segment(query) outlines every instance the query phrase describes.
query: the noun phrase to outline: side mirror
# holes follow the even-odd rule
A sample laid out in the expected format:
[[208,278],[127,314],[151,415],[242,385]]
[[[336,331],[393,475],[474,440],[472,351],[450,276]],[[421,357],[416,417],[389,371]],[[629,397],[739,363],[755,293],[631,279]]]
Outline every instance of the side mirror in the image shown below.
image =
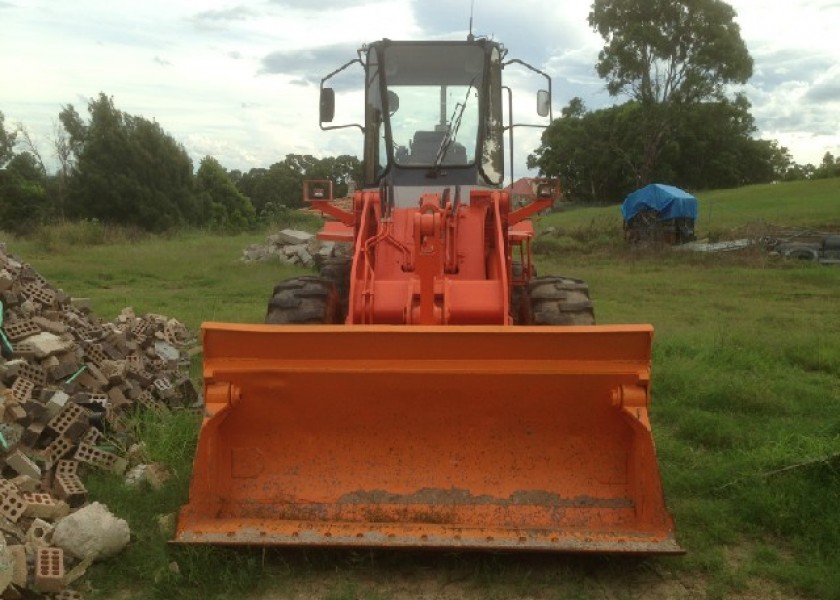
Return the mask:
[[320,104],[319,106],[320,122],[332,122],[335,114],[335,93],[333,88],[322,88],[320,95]]
[[549,92],[546,90],[539,90],[537,94],[537,114],[542,117],[547,117],[550,113],[550,106],[551,100]]

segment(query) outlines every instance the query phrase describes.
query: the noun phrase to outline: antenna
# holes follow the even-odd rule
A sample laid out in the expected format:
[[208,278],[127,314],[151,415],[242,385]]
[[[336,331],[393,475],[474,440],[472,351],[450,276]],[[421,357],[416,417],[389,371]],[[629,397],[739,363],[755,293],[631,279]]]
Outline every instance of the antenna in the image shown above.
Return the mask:
[[474,41],[475,38],[472,32],[473,24],[474,0],[471,0],[470,9],[469,29],[469,33],[466,41]]

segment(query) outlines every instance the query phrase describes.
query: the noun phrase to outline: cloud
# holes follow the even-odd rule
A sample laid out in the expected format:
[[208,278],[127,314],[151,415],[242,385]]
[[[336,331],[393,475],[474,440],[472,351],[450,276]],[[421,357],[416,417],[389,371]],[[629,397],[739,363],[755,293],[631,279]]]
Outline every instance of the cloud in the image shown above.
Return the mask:
[[[261,73],[274,74],[284,74],[293,77],[292,83],[318,85],[323,77],[357,56],[358,45],[344,44],[338,44],[318,48],[300,49],[275,51],[263,57]],[[361,85],[361,71],[351,66],[330,82],[336,89],[356,88]]]
[[7,2],[0,0],[0,10],[10,8],[16,8],[16,5],[13,4],[9,2]]
[[[563,6],[558,7],[548,6],[542,0],[520,0],[513,2],[506,0],[484,0],[477,5],[473,18],[473,35],[486,36],[501,42],[510,50],[511,55],[538,66],[544,64],[552,54],[579,46],[586,28],[587,8]],[[468,2],[454,4],[449,0],[413,0],[412,7],[416,22],[429,36],[465,39],[469,29],[470,14]]]
[[807,101],[818,103],[829,103],[840,102],[840,77],[836,81],[819,83],[810,88],[804,97]]
[[208,31],[224,29],[230,22],[247,21],[260,15],[247,6],[240,5],[220,10],[209,10],[197,13],[190,19],[195,26],[200,30]]
[[153,59],[153,61],[157,64],[161,66],[170,66],[173,64],[168,60],[164,59],[159,56],[155,55]]
[[337,9],[346,8],[347,4],[346,0],[319,0],[316,7],[312,1],[313,0],[270,0],[271,3],[282,6],[287,8],[305,10],[317,10],[322,11],[332,9]]

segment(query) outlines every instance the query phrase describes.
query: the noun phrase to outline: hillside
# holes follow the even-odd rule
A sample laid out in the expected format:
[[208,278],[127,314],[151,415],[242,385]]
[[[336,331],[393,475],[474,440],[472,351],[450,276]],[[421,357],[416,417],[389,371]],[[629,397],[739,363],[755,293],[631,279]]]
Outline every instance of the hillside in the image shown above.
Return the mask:
[[[732,229],[761,222],[782,227],[820,228],[834,230],[840,229],[840,178],[823,179],[748,186],[732,189],[699,192],[695,194],[699,202],[699,217],[696,224],[698,237],[705,237],[711,232],[719,235]],[[594,221],[601,224],[622,225],[620,205],[600,206],[595,207],[572,205],[559,205],[557,212],[540,219],[539,227],[573,227],[588,226]]]

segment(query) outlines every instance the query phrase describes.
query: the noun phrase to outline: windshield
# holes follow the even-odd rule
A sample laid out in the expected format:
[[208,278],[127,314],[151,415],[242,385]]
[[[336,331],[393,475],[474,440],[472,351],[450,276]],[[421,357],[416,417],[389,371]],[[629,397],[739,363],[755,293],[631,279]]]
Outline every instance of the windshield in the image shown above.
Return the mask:
[[[482,48],[474,46],[402,45],[385,47],[384,56],[384,71],[387,88],[387,101],[383,103],[388,107],[394,160],[399,166],[467,165],[475,162],[479,125],[479,92],[482,82],[484,55]],[[383,145],[388,143],[383,136],[380,141]]]

